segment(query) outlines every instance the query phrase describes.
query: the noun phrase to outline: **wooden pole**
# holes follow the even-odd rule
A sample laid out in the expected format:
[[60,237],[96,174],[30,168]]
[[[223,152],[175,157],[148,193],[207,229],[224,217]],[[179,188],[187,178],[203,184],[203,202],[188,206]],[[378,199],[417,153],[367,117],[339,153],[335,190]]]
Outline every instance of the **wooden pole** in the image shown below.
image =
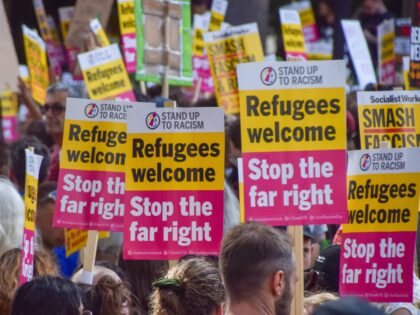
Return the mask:
[[291,311],[290,315],[303,315],[304,306],[304,277],[303,270],[304,272],[303,253],[303,240],[304,242],[303,233],[303,226],[289,226],[288,231],[293,240],[293,249],[296,261],[296,270],[298,278],[295,287],[295,294],[292,303]]
[[162,87],[162,96],[165,98],[169,98],[169,69],[170,71],[169,62],[169,57],[170,35],[170,22],[169,9],[169,5],[170,4],[166,3],[165,17],[164,30],[164,73]]
[[95,230],[88,230],[87,246],[85,249],[83,268],[79,282],[91,285],[93,282],[93,278],[94,274],[93,271],[95,263],[99,232]]

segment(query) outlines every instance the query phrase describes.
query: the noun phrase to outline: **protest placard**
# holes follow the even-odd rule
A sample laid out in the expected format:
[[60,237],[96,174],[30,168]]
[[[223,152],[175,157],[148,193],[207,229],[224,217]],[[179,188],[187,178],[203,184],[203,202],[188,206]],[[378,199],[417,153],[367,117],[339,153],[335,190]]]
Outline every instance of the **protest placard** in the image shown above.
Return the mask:
[[192,56],[191,19],[191,0],[184,1],[176,0],[170,2],[155,0],[135,0],[136,29],[137,43],[137,58],[136,79],[156,83],[163,83],[161,85],[192,86]]
[[19,78],[21,78],[24,83],[26,87],[30,88],[31,85],[30,80],[30,76],[28,67],[25,65],[19,65],[18,71],[19,73]]
[[71,21],[73,17],[74,11],[74,6],[68,6],[64,7],[60,7],[58,10],[60,22],[60,28],[62,37],[64,42],[66,41]]
[[214,88],[213,81],[210,70],[210,66],[209,61],[206,50],[204,48],[204,33],[208,31],[210,20],[210,14],[205,14],[201,15],[195,14],[193,18],[193,70],[194,90],[199,89],[200,92],[207,93],[214,93]]
[[389,142],[390,146],[394,148],[405,147],[420,147],[420,93],[417,91],[379,91],[377,92],[357,92],[357,98],[361,147],[364,149],[376,149],[380,147],[381,142]]
[[260,61],[264,61],[264,55],[259,35],[257,23],[250,23],[216,32],[204,33],[205,47],[207,51],[210,63],[210,67],[214,85],[217,101],[219,106],[224,107],[226,113],[234,114],[239,112],[239,105],[238,90],[236,74],[236,66],[241,63]]
[[22,245],[22,252],[20,262],[20,276],[19,281],[20,285],[31,280],[34,274],[33,270],[34,268],[35,235],[35,228],[36,210],[38,190],[38,177],[43,157],[34,153],[32,148],[25,149],[25,185],[24,200],[25,206],[24,223],[24,227]]
[[282,35],[283,39],[283,43],[285,54],[285,60],[293,60],[302,61],[306,59],[305,43],[300,18],[298,12],[293,10],[289,10],[279,9],[280,18]]
[[126,158],[128,151],[126,128],[127,112],[129,108],[143,106],[139,103],[115,101],[99,101],[68,98],[67,102],[63,140],[60,162],[60,171],[57,190],[57,199],[54,220],[54,225],[58,227],[111,231],[122,231],[124,215],[124,177]]
[[[88,231],[84,230],[74,229],[65,229],[65,245],[66,257],[70,257],[69,256],[86,247],[88,239]],[[99,239],[108,238],[109,238],[110,233],[107,231],[100,231],[98,237],[99,235]]]
[[420,178],[420,165],[418,161],[420,149],[416,148],[404,149],[390,149],[349,151],[347,179],[348,187],[348,201],[349,223],[343,226],[341,249],[340,295],[355,295],[369,300],[373,302],[413,302],[413,266],[418,213]]
[[25,52],[26,59],[29,70],[30,75],[31,87],[31,91],[33,99],[40,104],[44,105],[46,97],[46,90],[49,84],[48,63],[47,65],[46,48],[45,43],[36,31],[30,29],[24,25],[22,27],[23,33]]
[[403,56],[408,56],[410,53],[410,37],[411,19],[409,18],[396,18],[395,21],[395,51],[396,55],[400,58]]
[[244,187],[245,221],[255,220],[274,225],[290,225],[340,223],[346,222],[347,217],[346,206],[345,166],[346,162],[346,136],[345,65],[343,61],[321,61],[301,62],[256,63],[240,64],[237,68],[241,109],[241,129]]
[[78,55],[79,62],[90,98],[94,100],[113,99],[135,101],[135,96],[133,92],[130,80],[126,71],[118,45],[119,44],[112,44],[112,45],[100,48]]
[[10,142],[14,141],[18,139],[18,123],[17,119],[18,109],[18,99],[16,94],[11,90],[5,90],[0,93],[1,121],[2,130],[3,138],[6,142]]
[[396,56],[394,47],[395,32],[394,19],[385,20],[385,21],[378,25],[377,29],[378,47],[378,72],[379,82],[382,84],[389,84],[391,85],[395,83],[396,60]]
[[228,1],[226,0],[213,0],[212,3],[210,14],[209,29],[211,32],[220,30],[222,27],[227,9],[228,5]]
[[410,64],[410,57],[408,56],[403,56],[402,59],[403,71],[403,75],[404,89],[407,90],[411,90],[415,89],[411,87],[410,84],[409,74],[410,68],[409,70]]
[[4,6],[4,2],[0,1],[0,69],[2,69],[0,72],[0,89],[9,88],[13,90],[13,91],[17,91],[17,82],[16,78],[18,75],[18,60],[15,49],[12,36],[10,30],[9,25]]
[[420,87],[420,8],[420,1],[418,0],[412,2],[413,7],[411,21],[410,50],[410,70],[409,74],[410,82],[410,86],[415,87]]
[[124,259],[176,259],[187,254],[204,255],[218,255],[223,232],[224,186],[224,125],[223,110],[219,108],[182,109],[164,108],[155,110],[135,109],[128,114],[128,134],[127,141],[129,145],[126,168],[126,183],[125,204],[126,210],[124,228]]
[[90,20],[89,26],[91,30],[94,34],[96,41],[96,42],[99,47],[103,47],[111,45],[110,44],[110,42],[105,32],[105,31],[97,18]]
[[121,37],[124,59],[128,74],[129,73],[134,73],[136,69],[136,52],[137,48],[136,37],[135,10],[134,4],[134,0],[118,0],[118,8],[119,22]]
[[42,37],[45,42],[48,59],[50,63],[50,67],[52,70],[55,76],[60,77],[62,72],[61,69],[61,60],[60,53],[62,53],[60,45],[57,46],[57,43],[54,42],[53,31],[50,26],[43,2],[43,0],[33,0],[34,9],[37,18],[38,24],[40,31]]
[[290,4],[281,7],[281,9],[290,10],[294,10],[298,12],[303,30],[303,34],[306,42],[308,43],[317,41],[319,39],[319,35],[317,26],[312,7],[310,1],[301,1],[297,2],[293,2]]
[[359,85],[363,90],[368,83],[376,84],[377,82],[375,73],[367,43],[365,38],[359,21],[355,20],[341,20],[341,23],[344,34],[345,39],[349,50],[351,58],[356,74]]
[[75,49],[80,51],[83,47],[84,43],[83,38],[84,35],[90,32],[89,26],[89,22],[93,19],[98,18],[102,26],[106,27],[112,10],[113,0],[91,0],[87,1],[81,0],[77,0],[65,44],[66,48]]

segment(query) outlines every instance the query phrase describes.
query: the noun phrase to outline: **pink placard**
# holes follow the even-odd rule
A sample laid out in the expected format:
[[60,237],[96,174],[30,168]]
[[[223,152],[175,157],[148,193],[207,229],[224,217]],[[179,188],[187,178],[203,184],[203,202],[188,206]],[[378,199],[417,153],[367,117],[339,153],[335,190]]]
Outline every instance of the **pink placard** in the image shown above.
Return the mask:
[[187,254],[204,255],[218,255],[223,232],[223,225],[224,191],[149,191],[139,192],[127,191],[125,195],[125,203],[126,209],[123,251],[125,259],[148,259],[155,260],[177,259]]
[[379,232],[353,233],[343,234],[341,246],[340,273],[340,295],[353,295],[367,299],[372,302],[413,302],[413,267],[416,232]]
[[305,40],[305,41],[310,42],[315,42],[319,40],[319,35],[318,30],[316,24],[312,24],[304,27],[303,28],[303,32]]
[[17,119],[15,116],[4,116],[6,117],[2,117],[2,128],[3,136],[6,142],[12,142],[18,139],[19,135],[18,136]]
[[130,34],[124,34],[121,36],[122,44],[124,59],[126,67],[128,73],[135,73],[136,69],[136,53],[137,47],[136,40],[136,36],[135,32]]
[[393,60],[388,62],[387,62],[380,65],[381,69],[380,70],[380,82],[383,84],[391,84],[391,85],[395,83],[395,78],[396,68],[395,61]]
[[204,93],[214,93],[214,88],[213,79],[211,75],[210,67],[208,58],[207,54],[203,56],[193,56],[193,70],[194,88],[198,83],[200,78],[202,79],[201,84],[200,91]]
[[35,244],[34,235],[34,231],[29,230],[24,228],[23,236],[22,249],[22,254],[20,260],[20,285],[32,280],[33,276],[34,262],[34,248]]
[[245,221],[257,221],[272,225],[336,224],[347,222],[346,175],[346,150],[328,150],[326,151],[310,151],[251,153],[243,153],[244,183]]
[[61,62],[63,59],[63,57],[59,55],[62,53],[62,52],[58,46],[51,40],[47,41],[46,42],[46,47],[48,58],[50,63],[50,67],[52,68],[54,75],[55,75],[60,78],[62,73],[61,66]]
[[115,96],[115,100],[124,101],[136,101],[136,98],[134,93],[133,90],[131,90],[117,95]]
[[89,171],[65,169],[60,169],[57,196],[60,196],[56,203],[54,219],[54,226],[58,227],[75,228],[85,230],[115,231],[119,232],[123,231],[124,217],[124,187],[125,177],[124,173],[114,172]]

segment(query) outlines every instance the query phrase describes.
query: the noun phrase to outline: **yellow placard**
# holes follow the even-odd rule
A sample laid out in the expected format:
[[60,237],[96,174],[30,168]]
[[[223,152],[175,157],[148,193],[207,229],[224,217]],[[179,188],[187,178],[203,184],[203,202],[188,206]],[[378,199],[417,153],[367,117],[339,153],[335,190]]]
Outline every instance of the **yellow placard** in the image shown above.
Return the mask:
[[53,40],[53,36],[52,31],[49,24],[47,15],[46,14],[43,2],[42,0],[33,0],[34,4],[35,13],[37,18],[38,23],[42,38],[46,41]]
[[193,38],[193,44],[192,51],[194,56],[203,56],[204,54],[204,41],[203,36],[204,30],[197,28],[194,29]]
[[305,27],[316,24],[315,23],[315,19],[311,5],[310,7],[300,10],[299,9],[299,14],[302,25],[304,27]]
[[239,107],[238,88],[236,74],[236,68],[237,64],[251,62],[256,62],[265,60],[258,32],[253,32],[242,35],[235,35],[211,42],[206,40],[205,44],[206,50],[208,54],[211,72],[213,78],[215,91],[218,105],[224,107],[226,113],[235,114],[239,112]]
[[300,25],[287,24],[282,24],[281,27],[282,34],[283,36],[283,40],[285,51],[289,53],[294,53],[298,52],[301,53],[305,53],[305,46],[303,33],[302,28]]
[[395,61],[395,54],[394,45],[395,33],[393,32],[391,33],[385,34],[381,42],[380,52],[380,56],[381,64],[387,63],[388,62]]
[[[85,247],[87,246],[88,231],[84,230],[72,229],[65,229],[65,241],[66,257],[70,256],[71,255]],[[108,238],[110,237],[110,233],[107,231],[99,231],[99,239]]]
[[134,1],[118,1],[118,9],[119,21],[120,31],[122,35],[136,33],[135,17],[134,12]]
[[209,27],[209,31],[217,31],[221,29],[222,23],[224,22],[224,18],[225,16],[223,14],[213,11],[212,10],[211,15]]
[[36,206],[37,200],[38,180],[31,176],[26,173],[25,184],[25,193],[24,198],[25,208],[24,223],[24,227],[28,230],[35,231]]
[[103,171],[124,172],[127,155],[127,135],[125,131],[125,125],[120,123],[92,122],[66,119],[64,128],[63,145],[61,152],[60,167],[65,169],[82,170]]
[[[294,89],[284,90],[279,93],[272,90],[240,91],[241,113],[241,119],[243,126],[252,126],[252,128],[242,129],[242,142],[243,152],[269,152],[311,150],[330,150],[345,149],[346,143],[346,130],[343,112],[345,105],[345,92],[343,88],[317,88],[313,89],[298,90]],[[324,119],[328,115],[329,119]]]
[[[27,32],[23,31],[25,52],[27,63],[29,69],[31,80],[31,90],[33,99],[40,104],[44,104],[46,97],[46,90],[49,84],[49,79],[47,58],[46,54],[45,45],[46,44],[42,45],[43,41],[35,32],[28,29],[25,26],[23,30],[27,29]],[[31,36],[29,32],[32,34]]]
[[414,231],[417,229],[418,204],[419,200],[420,178],[410,173],[402,174],[377,174],[369,176],[364,175],[350,176],[347,181],[348,197],[349,224],[343,225],[343,232],[347,233],[356,232],[378,232],[382,231],[391,232]]
[[1,113],[2,117],[13,117],[17,115],[18,109],[18,100],[17,96],[13,91],[9,90],[6,90],[0,93],[0,97]]
[[420,104],[398,104],[376,105],[367,105],[359,104],[358,109],[359,118],[361,149],[371,149],[380,147],[381,142],[389,142],[390,147],[396,148],[407,147],[420,147],[420,122],[420,108]]
[[110,44],[110,42],[103,28],[98,19],[95,19],[90,22],[90,27],[95,36],[95,38],[97,42],[97,44],[101,47],[109,46]]
[[84,77],[90,99],[99,100],[114,98],[115,96],[132,90],[131,83],[128,76],[122,59],[118,59],[108,63],[82,70],[83,76]]
[[[140,182],[143,190],[196,190],[198,181],[201,190],[219,190],[224,175],[220,172],[216,172],[224,162],[224,133],[193,133],[185,134],[185,137],[179,135],[175,138],[173,134],[165,134],[142,134],[141,136],[134,134],[128,134],[128,143],[133,143],[133,154],[130,153],[127,157],[127,169],[131,171],[126,174],[126,190],[137,190]],[[151,158],[146,154],[157,148],[161,148],[162,152]],[[174,157],[164,157],[168,154],[175,154]]]

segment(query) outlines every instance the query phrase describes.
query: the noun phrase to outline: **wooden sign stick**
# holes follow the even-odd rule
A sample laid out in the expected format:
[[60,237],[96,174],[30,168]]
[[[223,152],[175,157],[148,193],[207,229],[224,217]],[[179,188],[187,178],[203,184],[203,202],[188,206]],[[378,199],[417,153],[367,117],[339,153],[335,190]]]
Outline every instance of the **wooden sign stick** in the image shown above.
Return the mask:
[[293,249],[296,261],[296,270],[298,278],[295,287],[295,293],[294,298],[292,302],[291,315],[303,315],[304,299],[304,276],[303,272],[304,268],[303,257],[303,226],[289,226],[288,231],[293,240]]

